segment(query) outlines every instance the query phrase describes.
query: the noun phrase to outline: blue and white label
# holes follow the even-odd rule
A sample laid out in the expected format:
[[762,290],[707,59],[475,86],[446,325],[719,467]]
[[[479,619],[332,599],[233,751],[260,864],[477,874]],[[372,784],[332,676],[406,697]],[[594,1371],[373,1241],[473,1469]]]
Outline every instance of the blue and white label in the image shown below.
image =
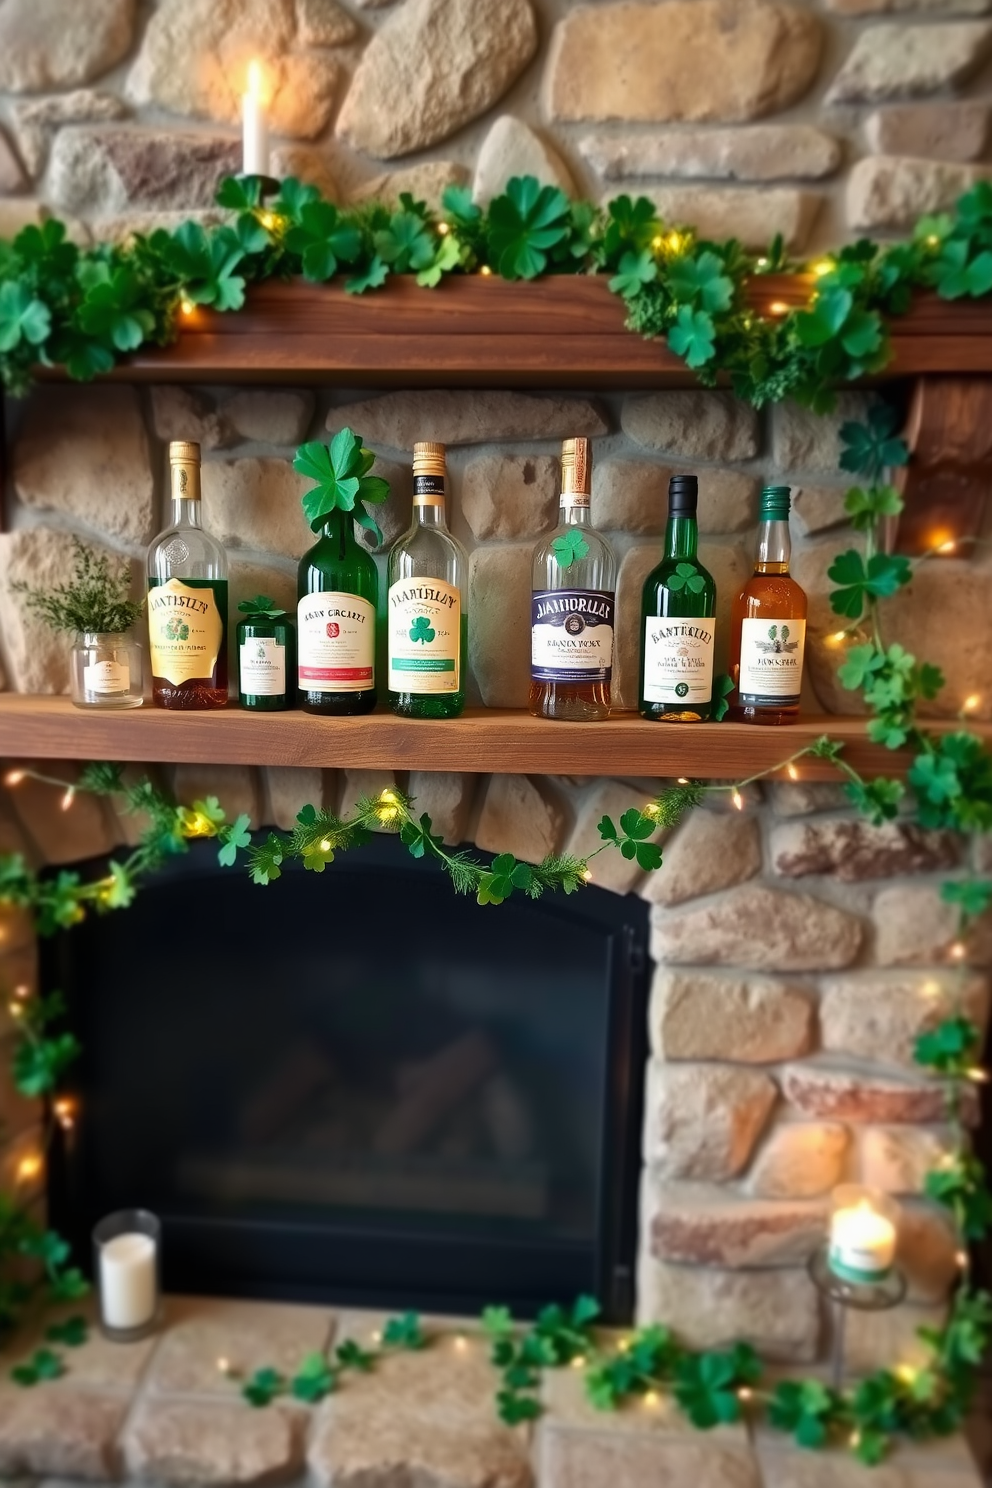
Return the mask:
[[607,682],[611,680],[614,639],[615,595],[609,592],[574,589],[560,589],[532,593],[532,677],[534,681],[569,682]]

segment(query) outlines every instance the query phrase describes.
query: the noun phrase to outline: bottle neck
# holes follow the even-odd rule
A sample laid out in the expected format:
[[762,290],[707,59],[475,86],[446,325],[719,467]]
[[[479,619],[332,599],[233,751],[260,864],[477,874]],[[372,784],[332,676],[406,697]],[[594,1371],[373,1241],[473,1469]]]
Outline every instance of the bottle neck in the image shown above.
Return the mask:
[[697,551],[698,531],[696,515],[684,512],[670,513],[665,532],[665,557],[671,559],[695,559]]
[[176,526],[201,527],[200,486],[200,466],[190,461],[182,461],[171,465],[170,470],[171,493],[173,512],[173,524]]
[[350,546],[355,545],[353,513],[335,509],[326,515],[320,535],[323,539],[336,544],[339,558],[343,557]]
[[415,500],[413,507],[414,522],[419,526],[446,530],[447,526],[444,502],[442,497],[438,502],[436,498],[429,503]]
[[560,497],[560,514],[562,525],[590,526],[590,496],[588,492],[582,492],[563,487]]
[[788,573],[791,554],[791,540],[788,519],[765,519],[759,524],[755,564],[755,573],[782,574]]

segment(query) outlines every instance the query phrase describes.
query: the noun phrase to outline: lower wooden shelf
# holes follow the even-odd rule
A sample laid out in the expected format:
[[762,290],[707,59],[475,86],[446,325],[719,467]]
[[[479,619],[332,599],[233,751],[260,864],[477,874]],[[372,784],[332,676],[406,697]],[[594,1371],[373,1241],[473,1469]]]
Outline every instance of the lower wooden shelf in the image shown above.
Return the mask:
[[[297,711],[269,715],[244,712],[235,706],[220,712],[171,713],[148,706],[124,711],[76,709],[66,698],[0,694],[0,757],[8,759],[54,759],[205,763],[415,770],[738,779],[773,766],[824,733],[845,743],[845,758],[863,773],[905,774],[909,757],[874,745],[867,741],[864,720],[840,716],[809,716],[788,727],[767,728],[738,724],[663,725],[622,713],[604,724],[553,723],[516,710],[469,709],[458,720],[402,720],[383,710],[362,718],[325,719]],[[803,780],[837,779],[828,761],[805,759],[800,767]],[[992,725],[970,725],[992,740]],[[936,729],[955,728],[957,723],[935,724]]]

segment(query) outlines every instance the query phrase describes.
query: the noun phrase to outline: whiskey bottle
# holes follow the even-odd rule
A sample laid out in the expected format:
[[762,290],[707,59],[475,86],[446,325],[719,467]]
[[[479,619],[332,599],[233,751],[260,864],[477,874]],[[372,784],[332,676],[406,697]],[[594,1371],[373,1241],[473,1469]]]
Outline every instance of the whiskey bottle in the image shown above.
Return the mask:
[[361,715],[374,709],[377,699],[374,666],[378,593],[378,577],[373,557],[355,540],[353,515],[337,508],[328,514],[318,541],[303,555],[298,568],[298,694],[300,706],[307,712],[335,716]]
[[253,599],[241,602],[238,607],[241,616],[236,629],[236,652],[238,659],[238,694],[240,707],[251,712],[283,711],[291,707],[294,693],[292,671],[295,652],[293,627],[284,610],[266,596],[260,595]]
[[397,541],[389,553],[387,623],[389,705],[397,715],[418,718],[448,718],[458,716],[464,707],[467,652],[466,584],[467,558],[464,550],[448,531],[445,518],[446,466],[443,444],[423,442],[414,445],[413,523]]
[[791,543],[789,529],[790,487],[769,485],[761,493],[761,512],[754,572],[733,604],[730,661],[734,690],[730,698],[730,718],[747,723],[775,725],[796,721],[799,710],[807,611],[807,595],[789,574]]
[[697,523],[698,481],[695,475],[674,475],[669,481],[669,508],[663,560],[647,577],[642,592],[642,610],[639,709],[644,718],[673,722],[697,722],[710,718],[712,702],[716,593],[715,580],[697,559]]
[[616,559],[607,541],[591,528],[589,517],[591,462],[590,440],[580,438],[564,440],[561,459],[560,521],[553,533],[536,547],[533,560],[531,629],[532,645],[530,712],[536,716],[569,721],[597,721],[609,717],[614,635]]
[[200,446],[194,442],[172,442],[169,446],[173,523],[150,544],[147,557],[149,641],[154,705],[167,708],[197,710],[225,707],[228,700],[227,628],[228,595],[226,554],[220,543],[202,529],[200,517]]

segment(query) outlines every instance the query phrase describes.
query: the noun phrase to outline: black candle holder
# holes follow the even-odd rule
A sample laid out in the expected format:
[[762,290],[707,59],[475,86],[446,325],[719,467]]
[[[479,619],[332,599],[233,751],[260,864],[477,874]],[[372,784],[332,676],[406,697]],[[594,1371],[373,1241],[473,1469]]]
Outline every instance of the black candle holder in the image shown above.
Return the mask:
[[845,1358],[846,1321],[848,1309],[867,1312],[881,1312],[895,1307],[905,1298],[907,1290],[906,1276],[895,1267],[885,1276],[871,1282],[850,1282],[836,1275],[829,1266],[829,1243],[823,1243],[811,1256],[808,1263],[808,1273],[819,1292],[831,1301],[833,1309],[832,1385],[837,1392],[843,1385]]

